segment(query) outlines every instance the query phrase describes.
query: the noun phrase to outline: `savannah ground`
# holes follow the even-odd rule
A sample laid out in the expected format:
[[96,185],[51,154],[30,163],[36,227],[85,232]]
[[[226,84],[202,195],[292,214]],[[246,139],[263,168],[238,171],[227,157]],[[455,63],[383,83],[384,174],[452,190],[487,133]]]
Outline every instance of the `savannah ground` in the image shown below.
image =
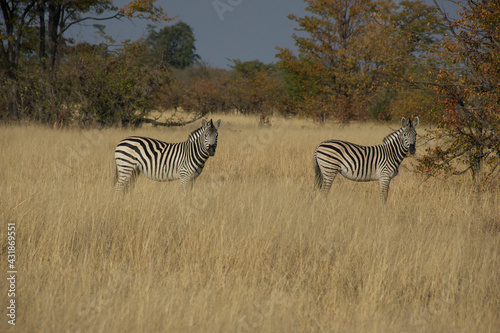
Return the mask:
[[[391,183],[387,205],[381,206],[377,182],[355,183],[338,176],[327,199],[312,197],[314,178],[312,158],[316,145],[323,140],[337,138],[368,145],[377,144],[392,131],[388,126],[370,123],[345,126],[330,124],[323,126],[304,120],[273,119],[271,127],[258,126],[258,118],[223,115],[216,155],[209,159],[191,194],[180,193],[179,182],[156,183],[141,176],[129,194],[113,194],[113,150],[118,142],[130,134],[145,135],[171,142],[184,141],[196,125],[174,128],[111,129],[83,131],[75,129],[56,130],[32,125],[0,127],[1,300],[0,332],[13,331],[7,316],[7,223],[16,223],[17,307],[16,329],[20,332],[287,332],[492,332],[500,330],[500,203],[498,183],[479,193],[460,179],[441,180],[424,178],[411,172],[415,159],[405,159],[398,175]],[[417,154],[422,154],[426,146],[417,146]],[[416,130],[423,135],[425,122]]]

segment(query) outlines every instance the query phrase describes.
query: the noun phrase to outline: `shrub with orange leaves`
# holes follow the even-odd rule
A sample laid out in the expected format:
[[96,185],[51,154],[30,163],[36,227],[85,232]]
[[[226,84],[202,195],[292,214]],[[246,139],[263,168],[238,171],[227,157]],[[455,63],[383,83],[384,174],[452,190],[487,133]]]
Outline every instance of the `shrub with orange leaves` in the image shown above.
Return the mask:
[[449,33],[439,46],[429,56],[429,60],[436,62],[440,66],[427,84],[443,99],[441,111],[435,113],[439,128],[431,133],[440,140],[437,147],[428,149],[425,155],[420,160],[419,170],[423,173],[435,175],[441,172],[447,175],[456,175],[471,171],[472,179],[479,184],[497,177],[500,164],[500,95],[500,4],[496,2],[476,2],[470,1],[460,7],[460,18],[452,19],[440,8]]

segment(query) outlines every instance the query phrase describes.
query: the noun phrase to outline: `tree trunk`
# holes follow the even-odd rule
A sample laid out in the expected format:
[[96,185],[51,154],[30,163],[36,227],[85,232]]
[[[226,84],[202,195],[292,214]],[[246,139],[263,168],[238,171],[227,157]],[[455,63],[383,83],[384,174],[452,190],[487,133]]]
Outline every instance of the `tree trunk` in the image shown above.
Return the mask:
[[16,71],[17,68],[18,67],[11,62],[10,64],[10,68],[5,71],[7,79],[8,77],[7,84],[9,88],[7,92],[6,97],[7,106],[10,118],[15,120],[19,120],[20,116],[18,100],[18,79]]
[[20,119],[20,115],[18,101],[18,86],[17,81],[10,81],[12,82],[9,90],[7,94],[7,102],[9,114],[10,117],[15,120],[19,120]]
[[38,7],[39,25],[39,56],[40,64],[42,69],[45,70],[46,66],[45,67],[46,61],[46,39],[45,16],[45,2],[41,2]]
[[484,147],[480,146],[478,147],[473,148],[471,156],[469,161],[471,172],[472,179],[474,183],[480,183],[481,181],[481,177],[482,165],[484,153]]
[[57,29],[60,21],[62,5],[57,4],[55,0],[48,0],[48,11],[49,15],[48,28],[48,60],[49,70],[53,73],[55,68],[55,64],[57,56],[59,38]]

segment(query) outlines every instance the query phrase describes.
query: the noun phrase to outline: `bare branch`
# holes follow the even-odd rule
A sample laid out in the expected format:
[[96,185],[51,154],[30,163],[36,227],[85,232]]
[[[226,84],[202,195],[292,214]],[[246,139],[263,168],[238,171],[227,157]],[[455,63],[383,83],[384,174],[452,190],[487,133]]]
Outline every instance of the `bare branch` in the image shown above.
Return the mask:
[[139,120],[137,124],[146,123],[152,124],[155,126],[162,126],[169,127],[182,126],[190,124],[202,118],[204,116],[200,114],[194,117],[190,120],[182,122],[174,121],[159,122],[159,121],[152,119],[144,118]]
[[69,23],[61,30],[61,34],[68,30],[70,27],[76,24],[80,23],[84,21],[90,20],[99,21],[103,21],[113,19],[119,19],[123,17],[123,16],[124,15],[119,12],[111,16],[107,17],[100,18],[96,17],[85,17],[74,21]]

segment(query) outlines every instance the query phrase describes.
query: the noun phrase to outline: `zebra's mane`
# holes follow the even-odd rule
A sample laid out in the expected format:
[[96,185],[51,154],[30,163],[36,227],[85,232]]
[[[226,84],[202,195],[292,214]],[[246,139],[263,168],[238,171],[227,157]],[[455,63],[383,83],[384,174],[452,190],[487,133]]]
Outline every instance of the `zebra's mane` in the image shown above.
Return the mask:
[[204,130],[203,126],[195,130],[191,133],[190,134],[187,141],[190,142],[192,142],[196,140],[204,131]]
[[403,131],[403,128],[401,128],[396,131],[386,136],[383,140],[383,144],[387,144],[391,142],[396,138],[400,135],[399,134]]

